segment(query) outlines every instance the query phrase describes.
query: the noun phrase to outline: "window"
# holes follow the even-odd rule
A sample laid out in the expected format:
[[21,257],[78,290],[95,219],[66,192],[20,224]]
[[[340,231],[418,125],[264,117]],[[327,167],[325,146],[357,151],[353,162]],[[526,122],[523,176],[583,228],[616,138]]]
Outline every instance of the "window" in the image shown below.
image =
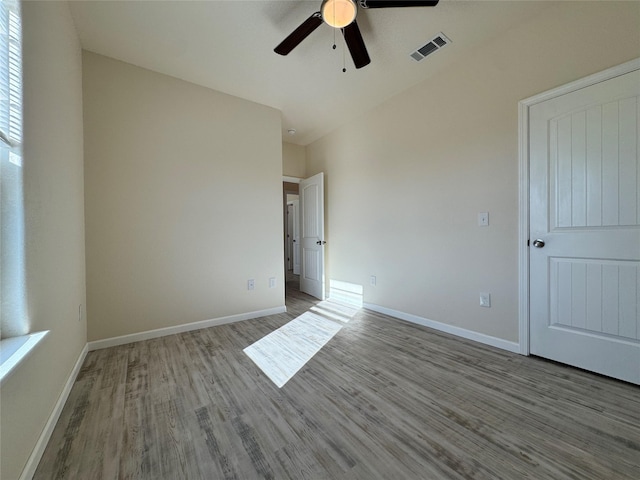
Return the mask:
[[28,327],[25,323],[24,266],[24,222],[22,180],[22,99],[20,23],[19,6],[17,0],[2,0],[0,11],[0,192],[1,198],[0,221],[0,288],[2,302],[0,332],[1,339],[28,333]]
[[22,69],[20,4],[18,0],[0,0],[0,295],[1,299],[0,320],[0,384],[4,381],[18,364],[25,358],[36,344],[45,336],[47,332],[30,333],[26,308],[23,184],[22,169]]

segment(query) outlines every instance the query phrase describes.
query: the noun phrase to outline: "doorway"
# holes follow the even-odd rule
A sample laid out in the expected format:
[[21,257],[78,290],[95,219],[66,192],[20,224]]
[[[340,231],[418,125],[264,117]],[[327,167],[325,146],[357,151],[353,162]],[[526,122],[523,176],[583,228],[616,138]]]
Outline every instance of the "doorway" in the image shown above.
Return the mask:
[[320,172],[306,179],[300,179],[289,177],[284,177],[283,182],[284,249],[286,286],[290,286],[298,290],[321,300],[325,300],[325,273],[324,260],[325,254],[324,223],[324,173]]
[[299,223],[300,217],[299,204],[299,179],[291,178],[283,181],[283,199],[284,251],[285,266],[284,264],[286,291],[290,289],[299,290],[300,284],[300,256]]

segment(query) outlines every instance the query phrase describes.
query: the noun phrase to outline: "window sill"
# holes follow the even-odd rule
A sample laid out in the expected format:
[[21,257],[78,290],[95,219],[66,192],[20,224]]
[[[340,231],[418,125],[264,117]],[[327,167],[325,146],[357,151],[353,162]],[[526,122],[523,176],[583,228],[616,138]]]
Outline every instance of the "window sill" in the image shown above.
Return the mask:
[[4,339],[0,341],[0,387],[8,379],[18,366],[21,363],[28,357],[33,350],[49,332],[49,330],[26,335]]

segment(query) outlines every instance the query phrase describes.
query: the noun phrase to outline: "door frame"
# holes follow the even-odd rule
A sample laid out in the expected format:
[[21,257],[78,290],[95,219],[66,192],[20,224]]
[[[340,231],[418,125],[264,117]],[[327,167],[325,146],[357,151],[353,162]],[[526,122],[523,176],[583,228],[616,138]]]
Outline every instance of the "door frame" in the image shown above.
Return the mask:
[[[286,230],[287,230],[286,226],[287,210],[288,206],[287,201],[287,192],[284,187],[286,183],[299,184],[302,179],[301,178],[282,175],[282,187],[283,205],[282,209],[283,223],[283,252],[286,252],[287,245]],[[283,263],[283,278],[287,279],[286,278],[287,268],[287,264],[286,259]]]
[[529,292],[530,288],[529,269],[529,248],[528,244],[530,231],[529,220],[529,110],[533,105],[585,88],[640,69],[640,57],[625,63],[550,90],[541,93],[520,101],[518,105],[519,114],[518,129],[519,185],[518,258],[519,282],[518,294],[519,342],[519,354],[530,355],[530,341],[529,337],[530,317]]
[[293,203],[289,200],[286,205],[287,213],[286,220],[287,224],[286,231],[286,260],[285,264],[286,266],[286,270],[293,270],[293,225],[292,227],[293,220],[292,215]]
[[[292,226],[291,262],[292,270],[294,275],[300,275],[300,222],[301,220],[300,215],[300,198],[293,200],[287,205],[293,207],[293,212],[294,216]],[[297,264],[295,263],[297,258]]]

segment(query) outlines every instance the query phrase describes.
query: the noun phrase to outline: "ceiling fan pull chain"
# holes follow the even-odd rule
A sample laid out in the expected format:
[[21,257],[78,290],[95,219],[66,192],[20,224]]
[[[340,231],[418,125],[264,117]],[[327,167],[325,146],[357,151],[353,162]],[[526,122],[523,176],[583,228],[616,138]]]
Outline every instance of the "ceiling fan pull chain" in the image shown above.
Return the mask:
[[[335,13],[336,6],[336,2],[333,3],[334,15],[334,19],[336,19],[336,11]],[[344,42],[343,45],[343,72],[345,72],[344,65]],[[335,44],[335,39],[337,28],[334,28],[334,42]]]
[[345,73],[346,73],[346,62],[345,57],[346,45],[346,41],[344,41],[343,44],[343,67],[342,72]]
[[[337,46],[336,45],[336,30],[338,30],[334,28],[333,31],[333,50],[335,50]],[[335,19],[336,14],[335,11],[335,7],[336,7],[335,3],[333,3],[333,18]]]

